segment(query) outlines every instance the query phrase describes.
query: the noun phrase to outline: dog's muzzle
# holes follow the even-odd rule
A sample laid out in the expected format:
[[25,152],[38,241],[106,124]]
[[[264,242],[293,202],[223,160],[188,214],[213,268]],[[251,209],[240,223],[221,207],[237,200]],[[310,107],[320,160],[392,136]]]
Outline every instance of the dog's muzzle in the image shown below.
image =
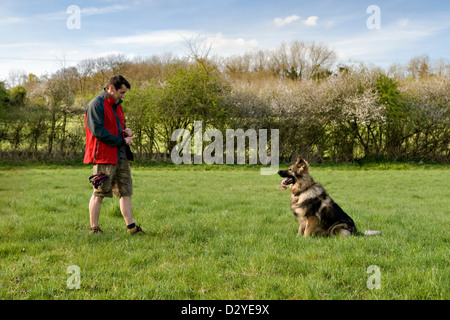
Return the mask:
[[293,179],[291,178],[288,178],[284,179],[281,183],[281,187],[282,185],[283,190],[286,190],[287,189],[287,185],[291,184],[293,183]]

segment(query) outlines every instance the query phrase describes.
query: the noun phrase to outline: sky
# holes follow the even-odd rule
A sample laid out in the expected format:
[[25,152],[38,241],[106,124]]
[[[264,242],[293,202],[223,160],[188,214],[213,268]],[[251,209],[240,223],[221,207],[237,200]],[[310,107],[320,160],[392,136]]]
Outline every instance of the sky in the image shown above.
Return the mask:
[[15,73],[51,74],[63,67],[75,65],[85,59],[103,57],[112,54],[122,54],[129,59],[159,55],[169,52],[180,57],[188,55],[187,41],[211,45],[211,55],[227,56],[243,54],[247,52],[275,49],[283,42],[288,44],[295,40],[323,43],[335,51],[339,62],[364,62],[385,68],[394,63],[405,63],[415,56],[428,55],[432,61],[442,59],[450,60],[450,0],[343,0],[339,1],[323,0],[225,0],[221,1],[205,0],[100,0],[91,1],[61,0],[44,1],[0,0],[2,11],[0,18],[0,80],[6,81]]

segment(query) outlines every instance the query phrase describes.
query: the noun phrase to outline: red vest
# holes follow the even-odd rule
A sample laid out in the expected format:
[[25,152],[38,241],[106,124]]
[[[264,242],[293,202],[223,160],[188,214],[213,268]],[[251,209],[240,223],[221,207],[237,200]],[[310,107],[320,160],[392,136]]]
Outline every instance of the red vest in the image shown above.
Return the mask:
[[[89,129],[86,124],[87,119],[87,115],[85,112],[86,145],[84,161],[85,164],[91,163],[98,164],[112,164],[117,165],[119,158],[119,146],[115,146],[107,144],[95,138],[91,131]],[[119,134],[116,117],[113,110],[113,106],[116,101],[112,97],[103,100],[104,110],[104,127],[113,135],[118,136]],[[116,108],[116,112],[123,131],[125,128],[125,119],[123,110],[120,104]]]

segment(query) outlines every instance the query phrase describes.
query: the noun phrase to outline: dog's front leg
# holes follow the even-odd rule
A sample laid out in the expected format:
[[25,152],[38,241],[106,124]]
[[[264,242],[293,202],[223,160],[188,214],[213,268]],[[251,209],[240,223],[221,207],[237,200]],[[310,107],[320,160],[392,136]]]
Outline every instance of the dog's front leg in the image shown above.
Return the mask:
[[305,233],[305,226],[302,222],[302,224],[300,224],[298,231],[297,236],[302,235]]
[[299,227],[298,231],[297,236],[302,235],[304,234],[306,226],[306,222],[303,218],[299,217],[298,216]]
[[319,228],[319,222],[318,218],[314,217],[310,217],[308,218],[307,218],[305,226],[304,235],[305,237],[309,237],[317,232]]

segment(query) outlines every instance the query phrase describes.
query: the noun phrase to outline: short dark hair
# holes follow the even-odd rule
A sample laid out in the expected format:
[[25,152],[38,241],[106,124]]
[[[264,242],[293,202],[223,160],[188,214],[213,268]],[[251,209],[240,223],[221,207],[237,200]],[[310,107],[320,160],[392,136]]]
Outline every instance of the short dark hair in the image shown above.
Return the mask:
[[106,88],[108,88],[112,85],[114,85],[115,89],[118,90],[124,85],[127,87],[125,88],[131,89],[130,83],[121,75],[117,75],[110,78],[106,86]]

